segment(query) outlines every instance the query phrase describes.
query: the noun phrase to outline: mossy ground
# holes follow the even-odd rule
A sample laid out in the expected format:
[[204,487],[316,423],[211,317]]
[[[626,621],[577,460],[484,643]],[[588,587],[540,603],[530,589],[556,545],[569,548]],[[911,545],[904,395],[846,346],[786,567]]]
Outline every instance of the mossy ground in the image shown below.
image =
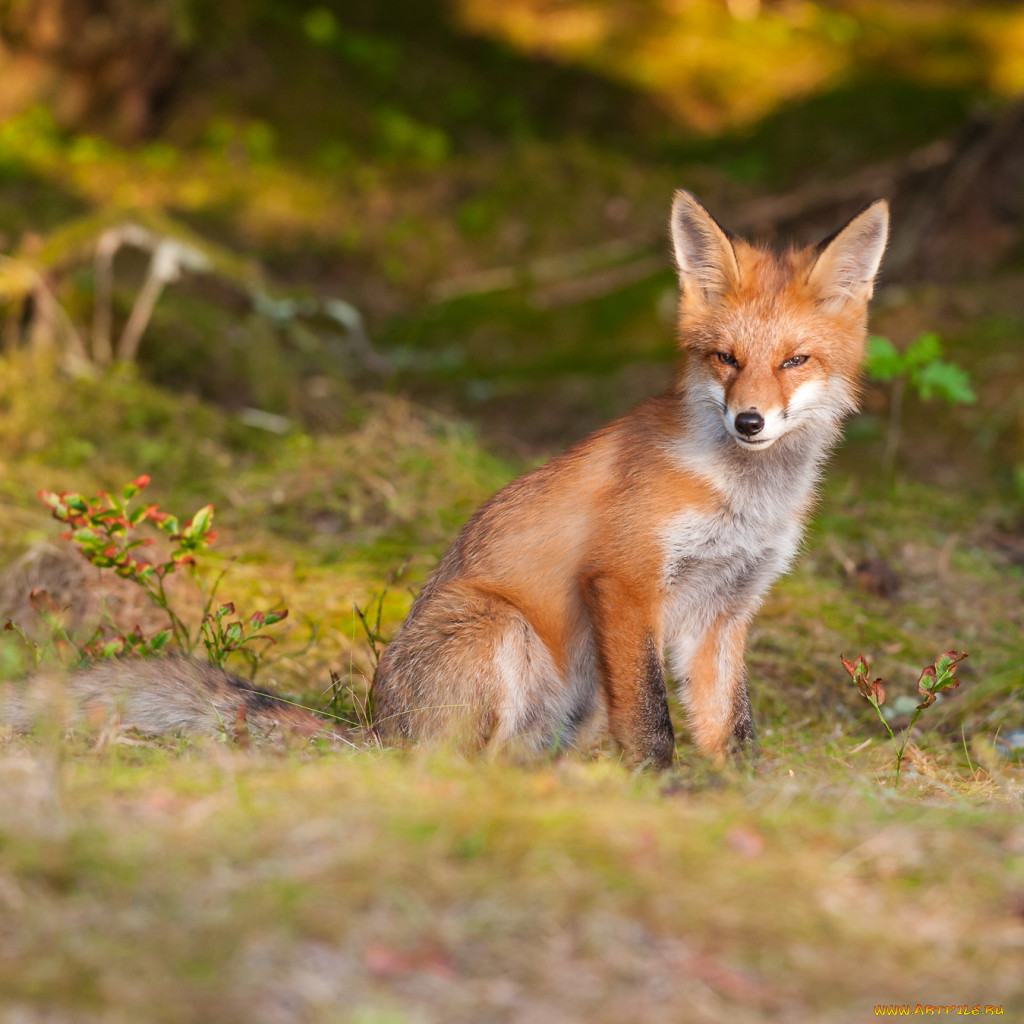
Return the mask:
[[166,750],[112,745],[101,749],[8,745],[1,758],[3,823],[0,840],[6,934],[0,977],[8,1019],[98,1021],[597,1021],[862,1021],[880,1004],[1002,1005],[1009,1020],[1020,1012],[1022,847],[1018,779],[995,775],[986,782],[907,778],[900,793],[878,786],[878,758],[843,737],[808,755],[768,751],[756,778],[712,777],[703,772],[634,779],[613,762],[567,761],[531,768],[379,753],[267,756],[216,746]]

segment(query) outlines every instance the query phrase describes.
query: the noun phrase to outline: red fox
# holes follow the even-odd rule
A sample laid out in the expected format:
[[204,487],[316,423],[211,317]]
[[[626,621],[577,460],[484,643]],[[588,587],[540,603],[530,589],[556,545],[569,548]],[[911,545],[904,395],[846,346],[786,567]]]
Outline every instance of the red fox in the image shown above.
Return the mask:
[[777,255],[728,234],[689,191],[674,197],[670,228],[680,285],[679,342],[682,358],[673,387],[497,492],[471,519],[428,581],[380,661],[375,681],[375,733],[384,739],[451,739],[473,747],[553,749],[571,746],[587,723],[603,722],[630,764],[666,768],[674,758],[675,738],[665,691],[665,654],[680,691],[697,748],[717,759],[755,745],[744,663],[746,629],[770,584],[791,565],[824,460],[839,437],[841,422],[856,406],[869,300],[887,239],[888,206],[877,200],[818,246]]
[[[823,461],[839,436],[841,421],[856,405],[869,299],[888,235],[888,206],[877,200],[819,246],[776,255],[727,234],[691,193],[679,191],[671,213],[671,235],[680,281],[679,343],[683,355],[673,387],[539,468],[507,485],[475,514],[424,587],[377,667],[374,733],[382,739],[454,740],[476,748],[565,749],[596,726],[608,730],[631,764],[667,768],[674,758],[675,738],[667,701],[664,652],[683,697],[696,746],[716,759],[754,746],[754,732],[744,667],[745,632],[767,589],[793,560]],[[69,690],[86,717],[115,717],[146,732],[222,732],[243,723],[258,734],[286,731],[346,740],[320,720],[212,666],[170,657],[99,664],[72,676]],[[47,699],[45,679],[31,687],[0,689],[0,722],[28,729]]]

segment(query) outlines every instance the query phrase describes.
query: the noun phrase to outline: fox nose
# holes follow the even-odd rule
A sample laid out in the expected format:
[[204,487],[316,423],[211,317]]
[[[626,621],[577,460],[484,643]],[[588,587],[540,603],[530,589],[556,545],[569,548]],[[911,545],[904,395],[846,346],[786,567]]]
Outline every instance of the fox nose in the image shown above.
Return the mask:
[[764,418],[758,411],[754,410],[742,412],[736,415],[734,423],[737,430],[746,437],[750,437],[760,432],[764,426]]

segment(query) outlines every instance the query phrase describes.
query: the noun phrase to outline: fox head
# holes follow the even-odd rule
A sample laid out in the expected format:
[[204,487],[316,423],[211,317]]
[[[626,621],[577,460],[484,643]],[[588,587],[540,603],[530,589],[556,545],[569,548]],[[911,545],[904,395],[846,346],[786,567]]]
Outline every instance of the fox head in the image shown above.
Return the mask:
[[785,435],[813,425],[834,430],[844,415],[856,409],[859,372],[865,348],[867,308],[888,235],[888,206],[884,200],[873,202],[836,233],[818,245],[777,255],[749,244],[724,231],[693,194],[680,190],[675,194],[670,229],[681,289],[680,344],[687,356],[682,383],[689,407],[705,403],[719,415],[724,438],[749,451],[764,450]]

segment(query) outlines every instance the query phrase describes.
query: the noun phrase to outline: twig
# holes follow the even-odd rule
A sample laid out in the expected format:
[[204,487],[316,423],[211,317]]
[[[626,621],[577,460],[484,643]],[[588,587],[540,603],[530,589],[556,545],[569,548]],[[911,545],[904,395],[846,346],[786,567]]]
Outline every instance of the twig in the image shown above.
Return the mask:
[[[90,366],[89,357],[81,337],[64,309],[51,291],[43,274],[26,260],[0,254],[0,264],[12,272],[6,290],[16,297],[20,296],[33,303],[37,314],[32,320],[40,322],[47,332],[49,340],[55,338],[57,326],[63,331],[64,344],[62,355],[67,369],[73,373],[80,374],[87,371]],[[29,343],[36,344],[34,337]]]
[[117,358],[121,361],[134,361],[143,332],[148,324],[156,303],[166,284],[177,280],[183,270],[202,272],[210,269],[210,261],[203,253],[191,246],[171,238],[163,238],[158,241],[153,250],[146,277],[121,336],[117,350]]
[[101,366],[109,366],[113,359],[112,336],[113,271],[114,256],[122,243],[123,233],[121,229],[113,229],[103,233],[97,243],[94,261],[94,299],[92,339],[92,358]]
[[906,380],[904,376],[899,376],[893,381],[891,393],[890,410],[890,419],[882,461],[883,477],[891,480],[894,472],[900,439],[903,401]]

